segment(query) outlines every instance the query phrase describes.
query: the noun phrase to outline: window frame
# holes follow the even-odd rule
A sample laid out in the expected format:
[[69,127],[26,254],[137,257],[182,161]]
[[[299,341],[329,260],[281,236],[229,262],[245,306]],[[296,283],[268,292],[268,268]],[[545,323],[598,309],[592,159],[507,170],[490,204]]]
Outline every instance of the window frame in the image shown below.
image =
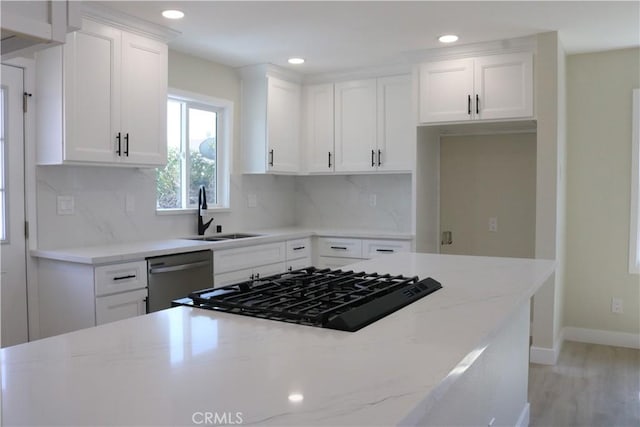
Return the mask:
[[[208,212],[230,212],[230,185],[231,163],[233,151],[233,115],[234,105],[233,101],[177,89],[168,88],[167,101],[172,100],[187,103],[186,108],[192,107],[210,111],[220,110],[222,114],[219,115],[217,134],[217,154],[216,158],[217,190],[217,204],[208,203]],[[190,214],[197,212],[197,208],[188,207],[168,209],[164,209],[156,207],[156,215]],[[190,163],[187,161],[187,167],[182,170],[181,182],[183,186],[189,173]],[[182,133],[186,132],[188,123],[185,119]]]
[[634,89],[632,103],[632,152],[631,175],[630,219],[629,259],[629,273],[634,274],[640,274],[640,89]]

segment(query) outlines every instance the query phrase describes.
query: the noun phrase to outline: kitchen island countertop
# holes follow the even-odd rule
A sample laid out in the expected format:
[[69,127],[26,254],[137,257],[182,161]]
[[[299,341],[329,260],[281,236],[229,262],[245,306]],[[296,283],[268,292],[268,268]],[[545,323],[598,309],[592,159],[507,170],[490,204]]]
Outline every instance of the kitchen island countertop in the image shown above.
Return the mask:
[[454,256],[426,254],[398,254],[355,264],[353,270],[432,277],[441,282],[444,288],[354,333],[337,331],[184,307],[179,307],[0,350],[3,425],[183,425],[206,424],[206,419],[231,424],[284,425],[415,425],[418,414],[426,414],[490,345],[500,331],[508,327],[519,307],[528,307],[528,301],[553,272],[556,263],[546,260]]

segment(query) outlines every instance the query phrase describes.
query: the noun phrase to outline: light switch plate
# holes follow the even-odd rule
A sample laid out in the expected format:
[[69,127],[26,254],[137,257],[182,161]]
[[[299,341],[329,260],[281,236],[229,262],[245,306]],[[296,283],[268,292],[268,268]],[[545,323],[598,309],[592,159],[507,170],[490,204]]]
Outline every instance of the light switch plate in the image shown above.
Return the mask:
[[57,196],[57,215],[75,215],[75,202],[73,196]]
[[247,200],[247,204],[248,208],[253,208],[257,207],[257,195],[253,193],[249,194],[248,195]]

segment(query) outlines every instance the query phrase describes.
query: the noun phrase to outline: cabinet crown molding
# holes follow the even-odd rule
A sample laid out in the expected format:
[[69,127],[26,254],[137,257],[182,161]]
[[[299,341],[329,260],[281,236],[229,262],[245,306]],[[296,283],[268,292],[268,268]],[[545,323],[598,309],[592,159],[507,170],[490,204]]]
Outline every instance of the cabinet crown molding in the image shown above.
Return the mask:
[[437,48],[406,52],[405,56],[409,62],[416,64],[426,62],[455,59],[460,59],[472,57],[521,52],[535,52],[537,48],[537,40],[536,35],[517,38],[500,40]]
[[180,31],[144,20],[93,2],[83,2],[81,14],[83,18],[87,18],[110,26],[146,37],[166,42],[181,35]]

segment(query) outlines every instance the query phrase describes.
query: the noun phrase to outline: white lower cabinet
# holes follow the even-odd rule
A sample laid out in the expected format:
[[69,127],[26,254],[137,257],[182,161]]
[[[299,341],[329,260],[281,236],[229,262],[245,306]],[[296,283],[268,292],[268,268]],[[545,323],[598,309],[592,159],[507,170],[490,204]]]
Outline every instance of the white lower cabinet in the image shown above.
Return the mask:
[[104,296],[96,298],[96,324],[99,325],[115,321],[146,314],[146,302],[148,294],[147,289],[139,289],[139,290]]
[[278,242],[224,250],[214,251],[214,286],[221,286],[246,280],[254,279],[258,275],[263,277],[268,275],[281,273],[285,271],[286,247],[285,242]]
[[61,334],[139,315],[146,314],[147,282],[146,261],[140,261],[98,266],[43,259],[38,261],[38,278],[39,290],[38,295],[40,338]]
[[291,271],[311,266],[312,265],[311,250],[311,239],[309,238],[290,240],[286,242],[286,271]]
[[390,240],[378,240],[362,239],[362,248],[363,258],[369,259],[378,257],[382,255],[387,255],[395,253],[411,252],[411,245],[410,241]]

